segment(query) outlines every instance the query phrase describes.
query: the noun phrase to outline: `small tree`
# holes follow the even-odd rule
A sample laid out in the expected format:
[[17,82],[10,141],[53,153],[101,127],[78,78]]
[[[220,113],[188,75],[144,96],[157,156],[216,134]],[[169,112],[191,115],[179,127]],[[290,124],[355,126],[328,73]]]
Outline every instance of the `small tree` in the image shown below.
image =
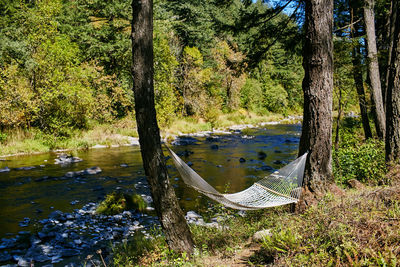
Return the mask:
[[379,70],[378,57],[376,42],[375,24],[374,7],[374,0],[364,0],[364,19],[365,25],[368,56],[367,55],[368,67],[368,72],[370,81],[372,97],[375,105],[376,120],[376,124],[375,124],[378,137],[383,139],[385,135],[385,113],[383,105],[382,93],[381,86]]

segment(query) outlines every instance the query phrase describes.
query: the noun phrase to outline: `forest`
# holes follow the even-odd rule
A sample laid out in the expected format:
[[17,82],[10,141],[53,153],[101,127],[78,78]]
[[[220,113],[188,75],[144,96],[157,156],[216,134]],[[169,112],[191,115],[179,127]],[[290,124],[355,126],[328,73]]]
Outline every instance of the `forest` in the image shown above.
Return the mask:
[[[26,2],[10,1],[1,7],[1,98],[0,124],[2,143],[7,142],[6,135],[12,135],[13,130],[38,130],[37,134],[61,139],[76,134],[76,130],[87,130],[99,125],[133,118],[133,101],[131,68],[132,60],[130,34],[131,7],[128,1],[32,1]],[[158,120],[162,127],[167,127],[177,118],[190,118],[202,119],[212,124],[220,113],[229,113],[241,110],[260,114],[301,112],[302,99],[301,82],[303,75],[301,64],[301,43],[297,42],[301,33],[294,14],[289,16],[262,3],[248,3],[237,1],[227,3],[205,2],[156,1],[154,9],[155,98]],[[282,34],[276,35],[278,29]]]
[[[137,234],[129,242],[114,244],[92,253],[84,261],[89,266],[263,266],[396,266],[400,263],[399,236],[400,202],[400,37],[399,2],[395,0],[289,0],[285,1],[251,0],[198,1],[156,0],[129,1],[73,0],[44,0],[22,1],[2,0],[0,7],[0,156],[73,149],[86,150],[98,144],[113,147],[138,137],[144,169],[159,225],[150,231],[152,236]],[[190,211],[184,216],[174,190],[178,187],[169,173],[168,156],[164,159],[160,139],[168,142],[171,135],[230,129],[231,125],[277,121],[294,117],[302,123],[296,148],[297,156],[307,155],[301,187],[301,197],[292,204],[259,211],[247,211],[243,214],[215,203],[195,210],[202,214],[190,219]],[[113,216],[133,209],[142,212],[146,205],[139,193],[130,196],[114,192],[104,195],[97,212]],[[215,220],[217,227],[205,227],[197,218]],[[255,152],[260,162],[268,156],[259,150]],[[0,251],[0,258],[10,260],[9,253]],[[210,146],[214,151],[223,147],[222,142]],[[182,154],[188,161],[192,152],[186,149]],[[240,129],[246,139],[252,130]],[[280,167],[283,161],[275,160],[273,164]],[[214,142],[211,136],[203,142]],[[226,181],[227,191],[231,181]],[[0,172],[11,170],[5,167]]]

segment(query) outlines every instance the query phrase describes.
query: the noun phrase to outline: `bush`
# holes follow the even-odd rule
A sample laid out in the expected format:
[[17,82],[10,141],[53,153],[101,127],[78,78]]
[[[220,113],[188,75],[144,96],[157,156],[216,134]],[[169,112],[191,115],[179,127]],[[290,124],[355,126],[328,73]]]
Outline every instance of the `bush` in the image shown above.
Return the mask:
[[261,83],[257,80],[256,79],[248,78],[245,83],[240,92],[241,107],[245,108],[249,110],[257,112],[263,108],[263,98],[262,87]]
[[5,143],[5,142],[7,139],[8,135],[5,133],[0,132],[0,143]]
[[280,85],[275,85],[267,83],[265,84],[264,85],[265,89],[264,94],[264,105],[269,111],[274,112],[281,112],[285,110],[288,104],[288,95],[285,89]]
[[384,148],[384,143],[385,142],[373,139],[366,140],[365,143],[359,143],[359,141],[355,141],[354,135],[346,134],[342,136],[344,145],[333,153],[334,160],[333,171],[338,183],[345,183],[351,179],[357,179],[358,181],[372,185],[386,184],[389,181],[385,178],[386,170]]

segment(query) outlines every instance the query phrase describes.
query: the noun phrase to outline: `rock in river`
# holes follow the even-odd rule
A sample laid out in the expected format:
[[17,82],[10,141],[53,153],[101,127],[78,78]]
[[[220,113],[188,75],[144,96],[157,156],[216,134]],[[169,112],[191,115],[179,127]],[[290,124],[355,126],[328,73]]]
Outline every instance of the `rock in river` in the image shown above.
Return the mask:
[[72,155],[68,155],[64,153],[57,156],[59,157],[55,159],[55,164],[66,164],[79,162],[84,161],[81,158],[77,157],[73,157]]
[[87,174],[91,175],[96,174],[102,172],[101,168],[96,166],[94,167],[92,167],[85,170],[84,173]]
[[0,173],[3,172],[8,172],[11,170],[7,167],[0,169]]

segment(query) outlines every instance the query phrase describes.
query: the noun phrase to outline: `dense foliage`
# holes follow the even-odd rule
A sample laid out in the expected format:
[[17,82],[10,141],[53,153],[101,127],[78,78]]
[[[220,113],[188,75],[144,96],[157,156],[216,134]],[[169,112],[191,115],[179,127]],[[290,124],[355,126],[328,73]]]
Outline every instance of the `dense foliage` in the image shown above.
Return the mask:
[[[95,124],[110,123],[128,116],[132,117],[133,105],[132,80],[130,72],[131,58],[130,24],[131,8],[129,1],[116,0],[108,2],[95,0],[83,1],[38,0],[15,5],[13,1],[1,3],[0,32],[0,130],[4,132],[18,128],[29,129],[33,127],[53,136],[67,137],[73,135],[74,129],[90,129]],[[249,3],[236,0],[223,3],[216,1],[165,1],[155,1],[154,54],[156,107],[160,126],[167,126],[175,116],[193,116],[212,123],[220,112],[232,112],[242,108],[262,114],[268,111],[281,112],[289,110],[299,110],[302,102],[301,81],[303,75],[299,45],[293,46],[292,38],[300,33],[299,28],[288,15],[275,13],[271,6],[263,2]],[[285,27],[279,26],[287,33],[277,38],[271,29],[278,26],[285,21]],[[252,24],[247,20],[252,17]]]

